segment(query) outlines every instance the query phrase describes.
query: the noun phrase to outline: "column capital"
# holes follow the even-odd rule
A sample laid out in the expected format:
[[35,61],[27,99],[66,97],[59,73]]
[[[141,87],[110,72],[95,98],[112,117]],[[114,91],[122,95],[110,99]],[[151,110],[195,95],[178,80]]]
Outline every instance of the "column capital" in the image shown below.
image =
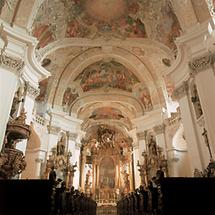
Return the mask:
[[156,134],[157,135],[163,133],[164,133],[165,129],[165,125],[163,124],[155,126],[154,127],[153,129]]
[[208,54],[201,56],[197,57],[193,59],[189,62],[189,66],[191,70],[190,74],[193,75],[195,75],[204,70],[210,67],[215,61],[215,53],[208,53]]
[[188,94],[189,86],[187,81],[184,81],[181,85],[176,88],[173,93],[173,99],[176,99],[177,100],[183,97]]
[[55,134],[55,135],[59,133],[61,129],[60,127],[48,125],[47,127],[49,135],[50,134]]
[[34,87],[28,82],[26,82],[25,85],[25,87],[27,95],[29,95],[34,98],[35,98],[39,95],[40,91],[40,90]]
[[4,53],[0,55],[0,63],[1,67],[6,69],[11,72],[19,76],[20,76],[24,66],[24,61],[21,59],[15,58],[11,56],[7,55]]

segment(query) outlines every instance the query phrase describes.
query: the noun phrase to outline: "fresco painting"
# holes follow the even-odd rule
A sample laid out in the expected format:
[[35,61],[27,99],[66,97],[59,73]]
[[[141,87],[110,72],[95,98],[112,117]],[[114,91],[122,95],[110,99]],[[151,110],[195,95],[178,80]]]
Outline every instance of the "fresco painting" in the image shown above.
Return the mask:
[[79,94],[76,92],[75,92],[74,88],[73,90],[69,87],[68,86],[64,93],[63,97],[62,104],[64,111],[68,111],[68,109],[71,105],[76,99],[77,97],[78,99]]
[[91,116],[89,117],[92,118],[95,120],[102,119],[115,119],[120,120],[118,119],[124,118],[124,117],[121,112],[121,111],[115,108],[109,107],[102,107],[100,108],[99,108],[94,111],[93,112]]
[[83,71],[75,80],[75,81],[79,81],[82,88],[84,92],[86,92],[90,90],[101,88],[113,88],[123,90],[128,92],[132,92],[132,86],[137,83],[139,82],[139,81],[135,75],[124,66],[121,64],[115,61],[112,60],[108,62],[102,61],[97,62],[91,65],[85,69]]

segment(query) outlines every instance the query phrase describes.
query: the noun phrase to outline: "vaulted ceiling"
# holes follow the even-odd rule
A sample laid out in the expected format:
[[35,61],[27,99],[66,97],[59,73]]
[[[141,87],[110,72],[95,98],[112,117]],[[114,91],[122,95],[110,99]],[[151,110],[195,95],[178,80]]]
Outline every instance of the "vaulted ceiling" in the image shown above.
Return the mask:
[[1,18],[12,25],[14,24],[26,30],[26,32],[37,38],[38,42],[35,52],[43,67],[52,73],[50,77],[40,82],[40,94],[37,99],[38,104],[48,104],[53,108],[57,108],[71,115],[75,114],[78,118],[83,120],[82,129],[86,131],[99,125],[105,125],[110,127],[123,128],[126,132],[133,128],[132,120],[149,112],[165,106],[165,100],[168,94],[170,97],[173,87],[171,80],[164,76],[165,72],[174,62],[179,51],[175,43],[176,38],[180,36],[186,28],[197,22],[204,22],[209,16],[205,0],[184,0],[180,1],[176,0],[70,0],[6,0],[1,2],[0,7]]

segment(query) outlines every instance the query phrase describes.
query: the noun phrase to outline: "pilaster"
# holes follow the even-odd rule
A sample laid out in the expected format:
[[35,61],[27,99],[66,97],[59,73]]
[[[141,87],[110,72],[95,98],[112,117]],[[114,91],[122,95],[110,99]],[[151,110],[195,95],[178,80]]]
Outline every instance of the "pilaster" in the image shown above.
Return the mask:
[[1,88],[0,93],[0,100],[2,101],[0,104],[0,119],[1,117],[0,126],[0,149],[2,148],[3,140],[7,123],[9,119],[9,116],[12,105],[13,99],[17,86],[19,77],[21,76],[22,71],[24,64],[22,60],[9,55],[4,53],[3,55],[3,52],[0,56],[0,84]]
[[164,124],[160,124],[160,125],[155,126],[153,129],[155,133],[156,142],[158,145],[159,146],[162,148],[163,152],[163,153],[165,156],[166,159],[167,157],[167,146],[165,136],[165,126]]
[[192,110],[189,95],[189,86],[187,81],[186,80],[183,84],[177,87],[173,94],[174,98],[178,100],[180,108],[181,114],[182,124],[183,122],[184,128],[185,138],[188,144],[188,149],[191,167],[192,170],[194,171],[195,168],[201,169],[203,168],[203,164],[201,151],[199,145],[200,144],[195,126],[194,118],[194,114]]
[[215,53],[207,53],[207,54],[196,57],[191,60],[189,64],[190,68],[190,72],[195,81],[197,88],[201,105],[203,113],[205,123],[205,127],[208,132],[208,137],[211,149],[214,157],[215,147],[215,136],[214,132],[215,124],[215,114],[214,110],[215,102],[214,100],[215,96],[215,70],[214,66],[215,60]]

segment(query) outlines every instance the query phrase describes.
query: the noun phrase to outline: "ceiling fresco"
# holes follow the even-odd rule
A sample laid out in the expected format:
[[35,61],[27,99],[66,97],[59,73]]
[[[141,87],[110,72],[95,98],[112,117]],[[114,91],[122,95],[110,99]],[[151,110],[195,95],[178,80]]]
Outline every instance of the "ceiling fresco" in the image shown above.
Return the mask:
[[109,88],[123,90],[128,92],[132,92],[132,86],[139,82],[139,81],[135,75],[124,66],[116,61],[112,60],[104,61],[106,60],[102,60],[93,64],[92,64],[85,69],[79,74],[75,80],[79,82],[84,92],[86,92],[94,89],[105,88]]
[[1,19],[5,20],[6,22],[11,23],[12,21],[16,6],[17,6],[18,2],[18,0],[0,0],[0,13]]
[[119,120],[124,117],[121,112],[121,111],[115,108],[109,107],[103,107],[99,108],[93,111],[90,117],[88,117],[95,120],[102,119],[115,119]]
[[48,85],[50,78],[47,78],[39,82],[39,86],[40,94],[37,96],[36,101],[39,102],[43,102],[47,101],[47,91]]
[[147,87],[142,87],[138,88],[138,93],[137,91],[138,98],[141,102],[143,106],[145,111],[153,110],[152,109],[153,107],[151,99],[150,93]]
[[33,35],[37,37],[39,40],[38,48],[42,48],[53,41],[67,37],[78,38],[95,38],[102,37],[106,39],[117,38],[123,39],[130,38],[143,38],[147,37],[163,43],[172,49],[175,48],[174,41],[175,38],[180,35],[180,26],[169,0],[150,0],[152,1],[144,0],[61,0],[57,1],[49,0],[45,0],[39,9],[39,10],[33,24]]

